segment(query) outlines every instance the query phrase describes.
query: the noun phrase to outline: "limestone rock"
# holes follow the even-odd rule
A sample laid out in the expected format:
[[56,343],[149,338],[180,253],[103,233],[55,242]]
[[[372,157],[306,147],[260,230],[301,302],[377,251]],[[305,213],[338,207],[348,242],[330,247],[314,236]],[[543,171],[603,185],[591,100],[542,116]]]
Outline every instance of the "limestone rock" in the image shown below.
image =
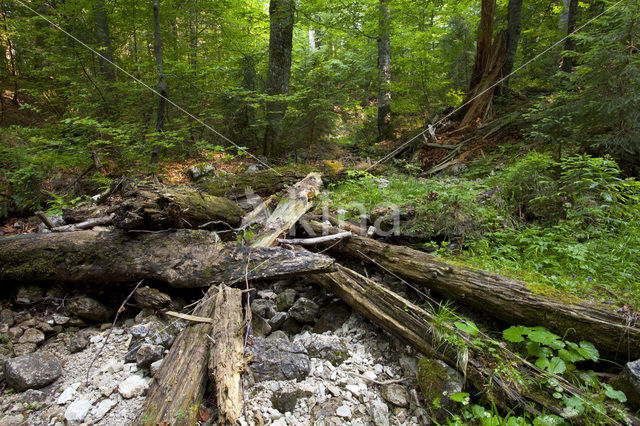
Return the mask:
[[17,288],[16,301],[19,304],[31,304],[41,300],[44,293],[44,291],[41,287],[33,285],[23,285]]
[[276,315],[276,304],[274,301],[266,299],[254,299],[251,304],[251,309],[252,313],[260,316],[265,319],[269,319]]
[[296,295],[296,290],[291,288],[287,288],[280,293],[276,298],[277,310],[281,312],[286,311],[292,307],[295,301]]
[[632,362],[627,363],[614,385],[624,392],[629,402],[637,408],[640,408],[640,359]]
[[384,399],[390,403],[396,406],[405,408],[409,406],[409,395],[406,387],[400,384],[389,384],[381,388],[381,394]]
[[27,328],[24,332],[20,338],[19,337],[18,343],[35,343],[35,344],[43,342],[45,340],[45,336],[43,332],[37,329],[33,328]]
[[253,332],[255,337],[266,337],[271,331],[271,327],[265,319],[259,315],[254,313],[252,316],[252,326]]
[[138,375],[132,375],[120,383],[118,387],[118,391],[122,396],[123,398],[128,399],[139,396],[143,395],[147,391],[149,384],[147,380],[142,377]]
[[53,355],[47,352],[40,352],[20,356],[9,360],[5,363],[5,377],[9,386],[21,392],[30,389],[39,389],[55,381],[63,372],[62,366],[57,358]]
[[319,310],[319,306],[313,301],[304,297],[300,297],[293,305],[288,311],[291,317],[297,321],[301,323],[313,323],[315,320]]
[[283,339],[272,340],[270,339],[256,338],[253,345],[246,348],[247,354],[255,356],[254,362],[250,365],[251,370],[256,381],[277,380],[301,380],[308,376],[310,369],[310,360],[306,352],[305,348],[297,344],[289,342]]
[[141,345],[136,354],[136,364],[141,368],[147,368],[154,362],[163,358],[164,347],[159,345],[154,345],[145,343]]
[[91,408],[91,403],[87,400],[82,399],[78,399],[70,404],[65,411],[64,416],[66,421],[70,423],[78,423],[83,421],[89,412]]
[[68,301],[66,307],[69,312],[81,318],[93,321],[100,322],[108,320],[111,316],[112,310],[110,309],[102,303],[93,298],[86,296],[79,296]]

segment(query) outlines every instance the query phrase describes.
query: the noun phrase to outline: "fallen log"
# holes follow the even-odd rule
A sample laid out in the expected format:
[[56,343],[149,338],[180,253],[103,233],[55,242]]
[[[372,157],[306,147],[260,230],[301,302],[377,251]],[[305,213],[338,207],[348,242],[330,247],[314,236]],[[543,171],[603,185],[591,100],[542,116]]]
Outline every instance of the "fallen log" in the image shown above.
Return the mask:
[[[205,390],[208,360],[212,357],[211,364],[220,363],[219,354],[209,355],[209,342],[201,337],[211,332],[212,328],[211,324],[201,323],[194,325],[189,325],[182,330],[169,352],[171,359],[167,357],[156,374],[147,397],[134,424],[139,425],[174,424],[178,425],[191,424],[184,413],[196,413]],[[281,233],[286,233],[312,205],[312,198],[319,190],[322,182],[318,174],[310,174],[291,191],[296,199],[284,198],[269,217],[263,230],[251,241],[248,253],[261,250],[271,245]],[[218,375],[215,369],[213,374],[218,392],[222,392],[233,403],[219,402],[219,408],[223,407],[223,415],[228,417],[226,407],[232,407],[231,413],[236,413],[242,409],[242,404],[238,405],[238,393],[241,388],[239,370],[244,367],[232,361],[227,364],[226,374]],[[217,288],[212,286],[197,306],[194,315],[202,317],[212,317],[215,312],[214,298],[217,293]],[[176,371],[190,374],[189,380],[193,385],[186,388],[176,384]],[[195,355],[191,355],[193,340],[198,340]],[[232,382],[225,381],[219,382],[220,376]],[[249,264],[244,267],[249,270]],[[244,351],[243,345],[239,350]]]
[[[426,253],[401,246],[390,245],[354,234],[352,237],[334,246],[331,250],[368,262],[372,262],[410,282],[423,285],[449,298],[474,307],[509,323],[534,326],[543,325],[572,341],[583,340],[593,342],[601,352],[620,360],[637,359],[640,355],[640,328],[626,317],[609,306],[593,302],[588,302],[541,284],[529,284],[492,273],[458,266]],[[317,222],[309,222],[309,226],[317,235],[340,232],[339,228],[329,228]]]
[[113,221],[113,213],[111,215],[93,218],[78,223],[60,226],[51,228],[51,232],[69,232],[88,229],[98,226],[103,226],[111,224]]
[[213,319],[212,341],[208,369],[210,379],[216,384],[216,396],[219,415],[218,420],[221,425],[235,425],[242,413],[243,401],[242,403],[241,373],[244,369],[244,355],[242,303],[242,291],[236,288],[232,288],[222,285],[216,297]]
[[[222,243],[216,234],[207,231],[185,230],[156,233],[130,234],[120,230],[108,231],[85,230],[74,232],[39,234],[27,234],[0,238],[0,282],[53,282],[106,284],[123,283],[140,280],[161,281],[175,287],[205,287],[218,283],[230,283],[244,278],[246,273],[249,279],[284,276],[312,271],[330,271],[334,261],[328,257],[316,255],[312,257],[302,251],[292,251],[279,248],[255,248],[249,251],[241,249],[234,243]],[[246,272],[247,259],[252,265]]]
[[126,198],[115,210],[114,224],[121,229],[130,230],[156,230],[172,228],[185,228],[196,229],[207,222],[218,221],[233,227],[239,225],[243,214],[242,209],[235,203],[227,199],[211,195],[186,187],[165,187],[161,189],[140,188],[132,192],[133,197]]
[[[340,298],[366,317],[388,332],[404,341],[426,356],[443,360],[452,367],[461,371],[472,386],[506,412],[511,412],[517,407],[538,416],[547,411],[567,417],[562,399],[552,396],[559,388],[543,385],[549,377],[554,376],[562,388],[561,394],[569,397],[576,396],[585,397],[583,392],[562,378],[544,371],[510,351],[505,346],[486,336],[471,336],[440,320],[430,313],[375,282],[349,269],[340,266],[333,273],[312,275],[313,280]],[[608,418],[607,424],[621,424],[612,418]],[[617,416],[618,412],[612,409]]]

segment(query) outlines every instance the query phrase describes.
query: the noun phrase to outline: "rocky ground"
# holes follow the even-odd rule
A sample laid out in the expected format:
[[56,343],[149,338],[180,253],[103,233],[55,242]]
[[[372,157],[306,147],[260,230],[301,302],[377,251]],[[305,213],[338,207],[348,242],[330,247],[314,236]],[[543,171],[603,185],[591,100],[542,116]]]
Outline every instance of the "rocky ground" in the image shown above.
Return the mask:
[[[353,312],[347,305],[303,280],[286,280],[273,283],[261,283],[254,293],[252,332],[246,348],[247,356],[253,359],[244,375],[245,414],[242,424],[305,425],[400,425],[429,424],[429,420],[416,379],[418,357],[412,350]],[[3,336],[1,370],[3,391],[0,397],[0,425],[129,424],[135,418],[155,373],[185,321],[162,315],[160,306],[178,310],[185,304],[150,288],[140,288],[134,297],[135,303],[124,311],[114,327],[105,321],[113,319],[114,307],[96,297],[87,295],[55,297],[40,287],[19,287],[0,313],[0,332]],[[198,416],[201,424],[212,424],[217,417],[214,395],[207,395]],[[445,389],[455,392],[461,390],[461,379],[451,369]]]

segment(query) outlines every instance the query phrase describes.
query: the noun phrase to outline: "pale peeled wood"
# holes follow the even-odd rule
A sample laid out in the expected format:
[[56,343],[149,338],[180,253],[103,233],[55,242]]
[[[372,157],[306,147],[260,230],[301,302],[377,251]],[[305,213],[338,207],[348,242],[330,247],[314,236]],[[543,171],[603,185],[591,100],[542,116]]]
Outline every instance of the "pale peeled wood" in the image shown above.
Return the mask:
[[[585,340],[594,343],[601,352],[622,361],[640,357],[640,327],[628,324],[628,319],[612,307],[594,302],[588,302],[549,287],[544,287],[545,294],[537,294],[535,286],[500,275],[458,266],[426,253],[402,246],[394,246],[355,234],[334,247],[331,250],[369,262],[373,261],[385,269],[414,284],[421,284],[449,298],[471,306],[512,324],[535,326],[545,326],[571,341]],[[317,222],[309,222],[308,226],[318,235],[322,233],[338,233],[341,229],[325,226]]]

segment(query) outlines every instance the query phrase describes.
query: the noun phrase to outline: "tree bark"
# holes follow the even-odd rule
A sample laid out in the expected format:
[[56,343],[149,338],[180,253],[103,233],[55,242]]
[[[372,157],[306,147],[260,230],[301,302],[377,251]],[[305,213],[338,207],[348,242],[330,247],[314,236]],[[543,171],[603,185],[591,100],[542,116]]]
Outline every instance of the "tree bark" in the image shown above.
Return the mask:
[[378,83],[379,87],[377,124],[378,130],[378,139],[382,140],[390,138],[393,132],[391,116],[391,90],[390,86],[391,80],[390,53],[390,31],[391,17],[390,13],[389,0],[379,0],[379,33],[377,41],[378,47]]
[[[0,238],[0,282],[41,282],[105,284],[126,283],[143,279],[164,282],[174,287],[184,288],[207,287],[216,283],[229,283],[244,279],[246,273],[250,279],[280,276],[288,276],[311,271],[330,271],[334,262],[326,256],[309,257],[301,251],[291,251],[276,247],[270,248],[256,248],[248,252],[233,243],[222,244],[216,234],[205,231],[187,230],[172,232],[133,234],[122,231],[108,231],[86,230],[74,232],[42,234],[28,234],[12,237]],[[252,266],[246,271],[247,260]]]
[[[578,6],[579,0],[569,0],[569,6],[567,24],[567,34],[568,36],[565,41],[564,50],[568,52],[574,51],[576,47],[575,41],[571,35],[576,29],[577,22]],[[563,56],[561,70],[567,73],[571,73],[574,65],[574,60],[570,53],[570,54]]]
[[220,425],[235,425],[242,413],[243,402],[242,395],[241,373],[244,369],[244,357],[242,291],[236,288],[232,288],[222,285],[216,297],[212,331],[212,347],[210,352],[208,369],[210,378],[216,384],[216,395],[219,414],[218,419]]
[[[506,412],[511,412],[517,406],[537,416],[546,410],[558,415],[562,414],[564,407],[562,400],[551,396],[555,389],[538,385],[550,374],[541,370],[488,337],[482,335],[474,337],[460,331],[451,324],[445,322],[375,282],[340,265],[335,273],[312,275],[312,279],[340,298],[386,331],[404,341],[426,356],[441,359],[464,374],[466,379],[473,387]],[[556,377],[563,389],[560,393],[570,397],[576,395],[584,396],[583,392],[560,377]],[[620,424],[611,418],[612,424]],[[483,341],[482,345],[477,344],[478,340]],[[482,348],[491,347],[489,351]]]
[[[294,0],[271,0],[269,8],[270,20],[269,55],[267,82],[267,94],[271,96],[282,96],[288,94],[291,68],[292,43],[294,20],[295,4]],[[269,100],[266,105],[267,123],[264,140],[264,154],[268,156],[272,155],[275,145],[279,141],[281,133],[281,122],[286,112],[287,102],[283,100]]]
[[521,32],[521,26],[522,4],[523,0],[509,0],[508,7],[508,25],[507,32],[506,49],[504,63],[502,67],[502,75],[505,80],[501,83],[502,91],[506,91],[509,86],[509,76],[513,69]]
[[[156,118],[156,125],[155,129],[158,134],[164,132],[164,126],[166,118],[167,107],[166,103],[167,95],[167,87],[165,79],[162,46],[162,39],[159,12],[159,0],[153,0],[154,43],[154,52],[158,75],[157,92],[159,93],[158,98],[158,106]],[[152,148],[150,165],[158,164],[161,147],[157,142]]]
[[94,0],[93,5],[93,9],[95,25],[95,34],[100,54],[99,58],[100,66],[100,70],[104,78],[110,82],[114,82],[116,78],[116,71],[113,65],[113,53],[111,45],[111,40],[108,22],[107,12],[105,8],[105,0]]
[[[449,298],[471,306],[509,323],[532,326],[542,325],[571,340],[584,340],[593,342],[600,351],[620,360],[637,359],[640,355],[640,328],[636,325],[627,325],[627,318],[609,306],[582,300],[541,284],[529,284],[506,277],[478,270],[456,266],[432,255],[405,247],[386,244],[375,240],[355,235],[335,246],[333,250],[367,262],[372,262],[410,282],[423,285]],[[316,235],[323,233],[324,226],[317,222],[309,222]],[[330,234],[339,232],[338,228],[329,228]]]

